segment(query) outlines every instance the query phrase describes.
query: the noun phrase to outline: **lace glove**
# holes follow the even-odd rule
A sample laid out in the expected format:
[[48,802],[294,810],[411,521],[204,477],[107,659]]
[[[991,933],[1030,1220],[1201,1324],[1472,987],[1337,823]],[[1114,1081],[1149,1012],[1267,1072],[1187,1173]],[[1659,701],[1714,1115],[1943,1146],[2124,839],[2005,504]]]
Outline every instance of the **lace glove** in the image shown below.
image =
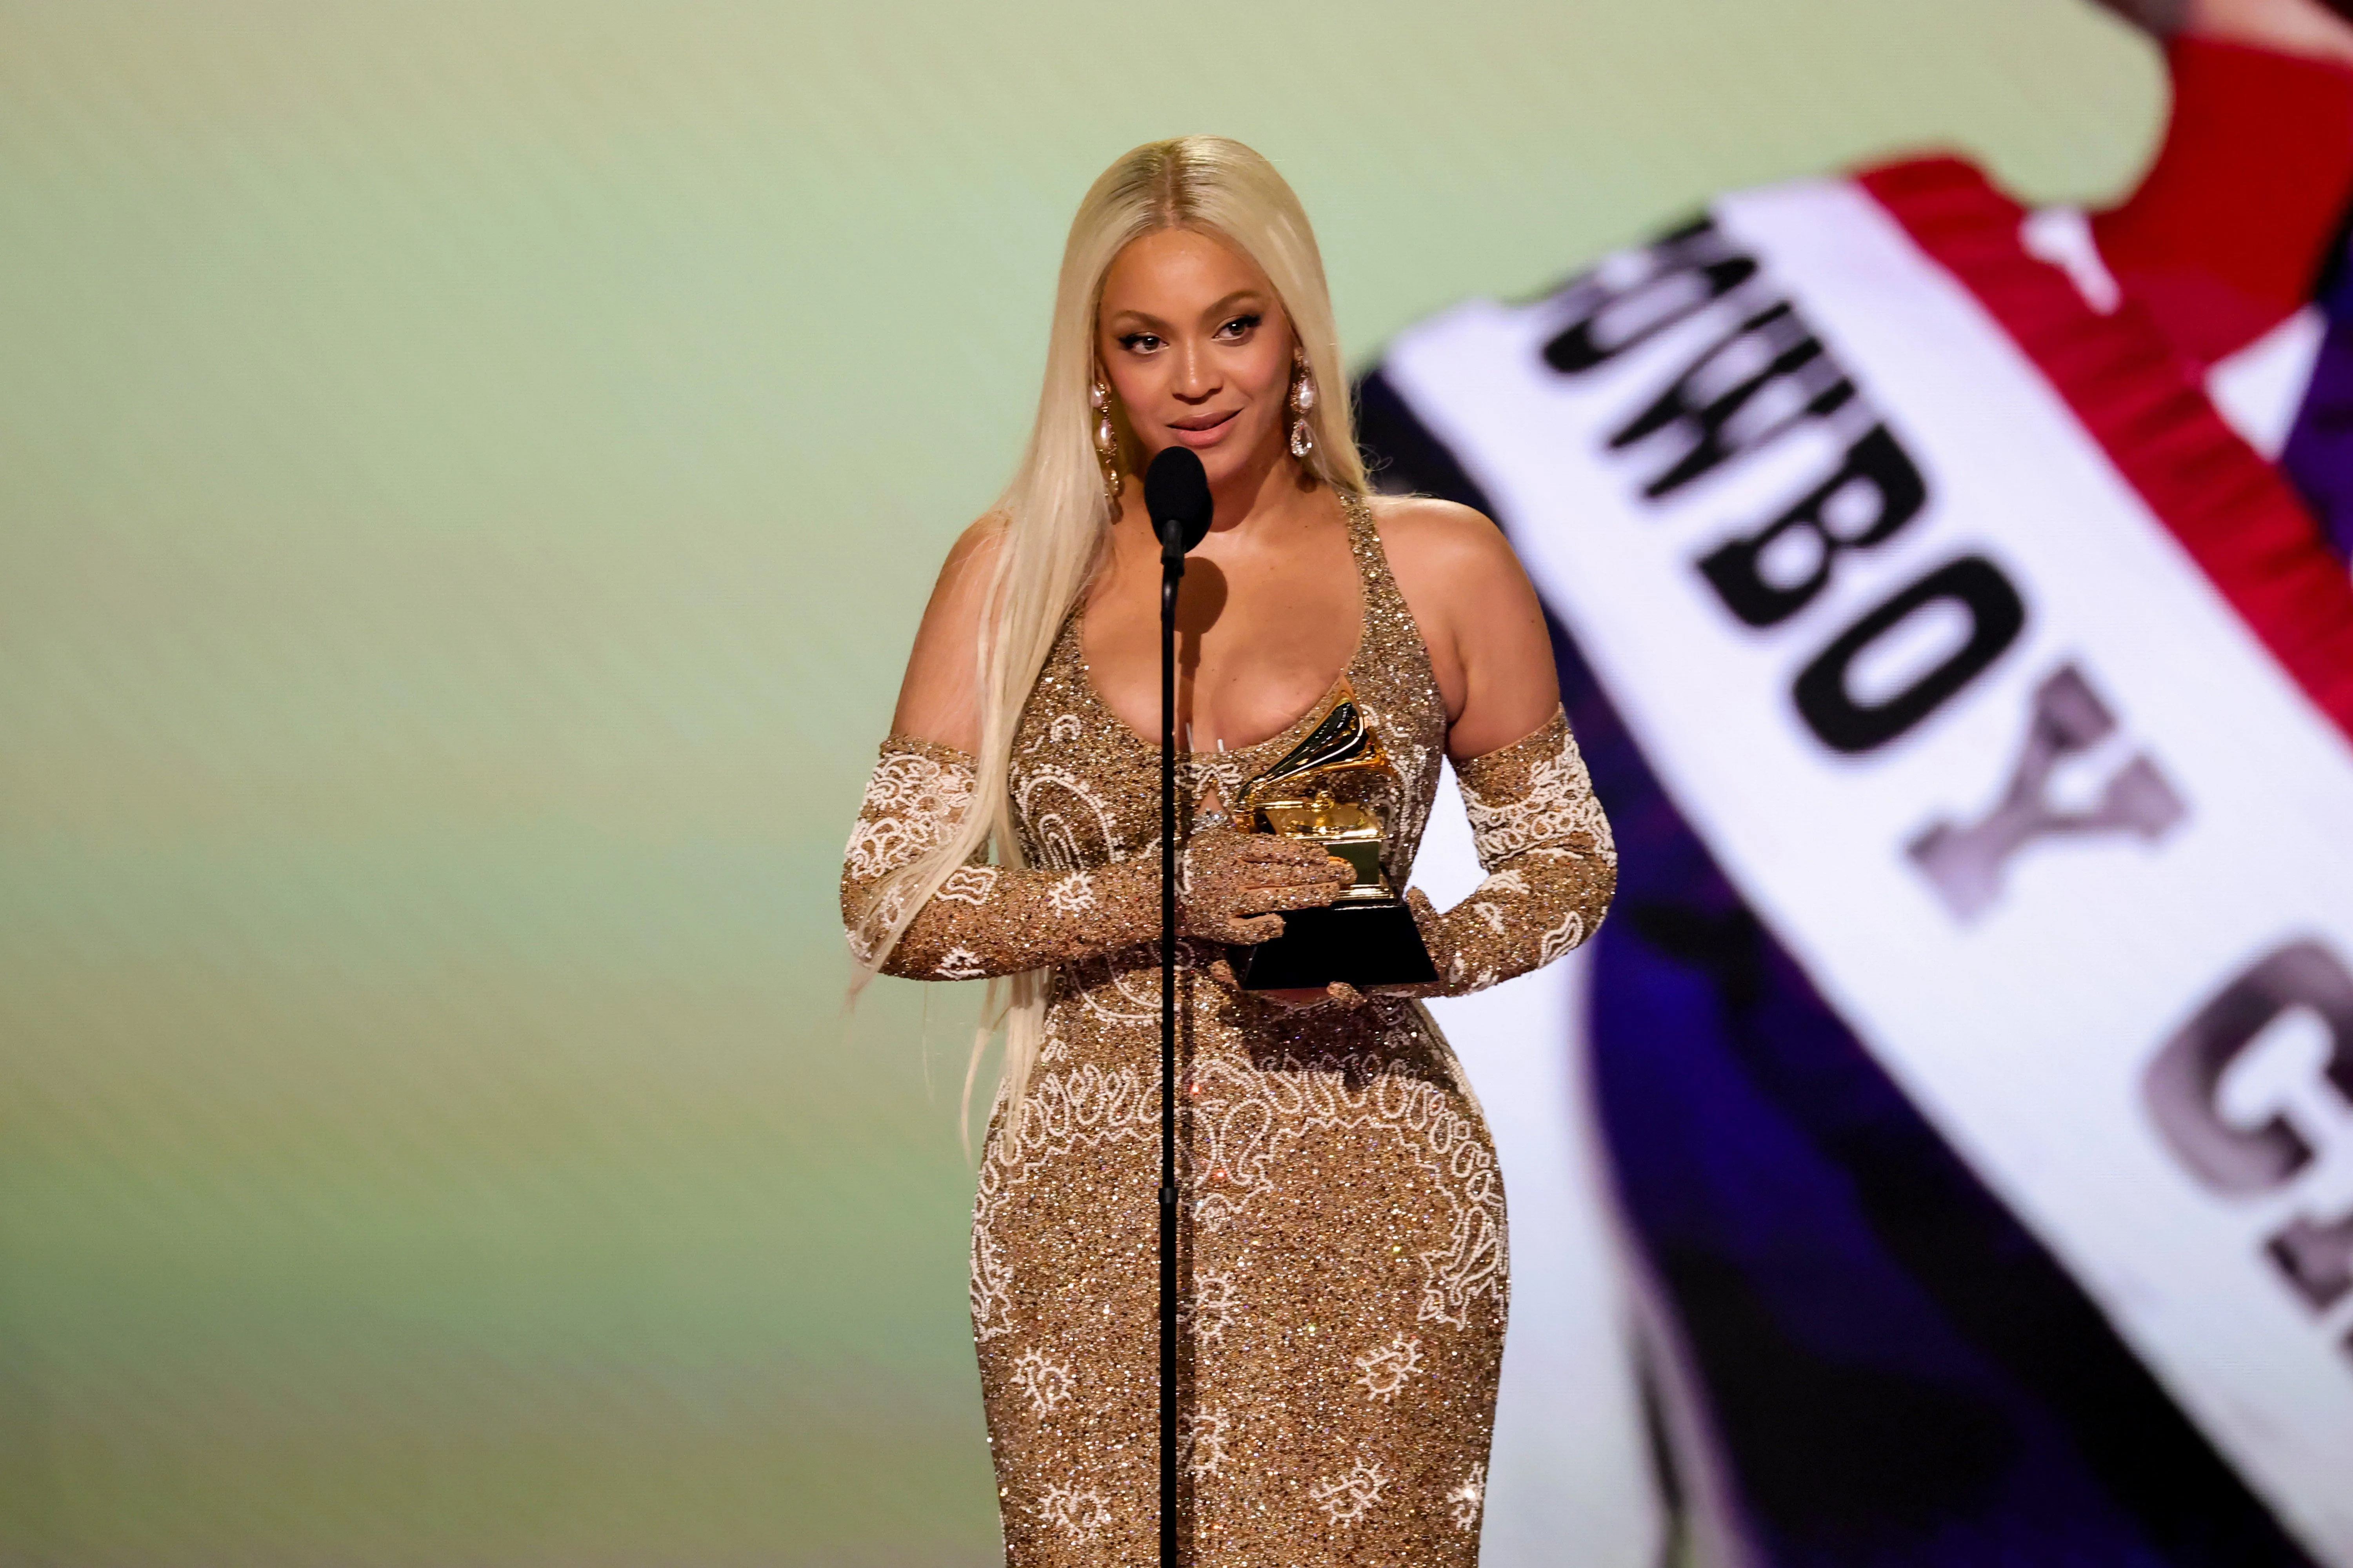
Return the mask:
[[1179,929],[1184,936],[1219,943],[1250,945],[1272,940],[1283,931],[1280,911],[1330,905],[1352,874],[1347,865],[1312,843],[1221,826],[1198,830],[1188,841],[1181,862],[1179,884]]
[[1552,962],[1582,943],[1599,925],[1615,889],[1617,860],[1611,833],[1563,712],[1558,710],[1546,725],[1522,740],[1460,765],[1456,771],[1486,879],[1456,907],[1440,915],[1418,889],[1408,894],[1440,980],[1438,985],[1416,988],[1420,994],[1457,995],[1477,991]]
[[[912,919],[881,965],[883,973],[904,978],[963,980],[1012,973],[1154,942],[1159,934],[1159,858],[1154,854],[1076,870],[1014,869],[973,861],[953,871]],[[961,751],[901,734],[884,742],[845,853],[840,900],[849,946],[860,963],[871,963],[911,893],[900,872],[951,837],[971,807],[976,773],[974,759]],[[1180,932],[1213,942],[1256,942],[1280,931],[1279,910],[1328,902],[1341,886],[1343,867],[1314,847],[1212,827],[1195,835],[1180,860]]]

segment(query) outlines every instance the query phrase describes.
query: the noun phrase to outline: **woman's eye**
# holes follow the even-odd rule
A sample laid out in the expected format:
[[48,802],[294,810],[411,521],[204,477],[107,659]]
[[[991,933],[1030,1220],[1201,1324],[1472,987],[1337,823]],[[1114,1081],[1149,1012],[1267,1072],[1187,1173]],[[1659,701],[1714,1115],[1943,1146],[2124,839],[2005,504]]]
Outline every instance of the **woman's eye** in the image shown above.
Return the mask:
[[1219,329],[1219,335],[1236,337],[1245,335],[1260,324],[1261,318],[1257,315],[1244,315],[1231,320]]
[[1160,346],[1161,341],[1155,334],[1141,332],[1124,334],[1118,340],[1122,346],[1131,352],[1149,352]]

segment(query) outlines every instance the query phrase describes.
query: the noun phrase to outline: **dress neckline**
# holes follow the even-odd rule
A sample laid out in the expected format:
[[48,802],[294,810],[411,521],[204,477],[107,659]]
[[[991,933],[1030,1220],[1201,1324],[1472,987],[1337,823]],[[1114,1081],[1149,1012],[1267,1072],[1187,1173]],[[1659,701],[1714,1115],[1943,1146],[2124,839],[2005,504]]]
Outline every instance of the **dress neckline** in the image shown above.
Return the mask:
[[[1347,534],[1349,555],[1357,578],[1358,598],[1356,638],[1347,660],[1318,698],[1282,729],[1257,742],[1219,751],[1203,752],[1179,747],[1174,754],[1184,760],[1242,758],[1303,738],[1309,725],[1324,712],[1340,691],[1354,683],[1368,640],[1374,586],[1366,559],[1367,540],[1377,548],[1368,507],[1361,499],[1339,496]],[[1084,699],[1122,735],[1156,755],[1160,745],[1135,731],[1100,694],[1083,645],[1084,594],[1074,605],[1067,626],[1073,659],[1078,668],[1078,687]]]

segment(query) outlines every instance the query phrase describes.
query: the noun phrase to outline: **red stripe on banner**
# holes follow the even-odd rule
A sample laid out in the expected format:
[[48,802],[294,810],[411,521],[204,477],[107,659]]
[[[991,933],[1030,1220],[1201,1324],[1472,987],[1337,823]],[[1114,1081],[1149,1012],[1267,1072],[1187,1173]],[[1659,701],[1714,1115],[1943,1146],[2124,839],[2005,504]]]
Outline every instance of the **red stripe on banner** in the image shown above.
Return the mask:
[[2213,38],[2176,34],[2166,45],[2172,99],[2165,139],[2156,160],[2123,204],[2091,219],[2101,258],[2172,347],[2203,367],[2250,343],[2304,305],[2328,251],[2353,182],[2353,70],[2342,64]]
[[1882,166],[1856,175],[1857,183],[1895,219],[1916,246],[1966,288],[2044,375],[2126,479],[2310,700],[2353,741],[2353,582],[2284,479],[2221,419],[2200,382],[2129,295],[2110,315],[2094,311],[2062,271],[2026,252],[2020,229],[2026,210],[1996,189],[1978,168],[1956,158],[1929,158]]

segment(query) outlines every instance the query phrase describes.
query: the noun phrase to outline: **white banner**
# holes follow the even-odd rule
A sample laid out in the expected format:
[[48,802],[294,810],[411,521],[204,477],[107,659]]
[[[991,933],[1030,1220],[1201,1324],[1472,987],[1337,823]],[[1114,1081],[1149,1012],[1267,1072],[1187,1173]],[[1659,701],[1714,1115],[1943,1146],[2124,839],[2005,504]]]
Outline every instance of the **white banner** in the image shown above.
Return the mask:
[[1492,500],[1543,595],[1569,626],[1680,808],[1849,1023],[1984,1177],[2073,1271],[2174,1395],[2317,1553],[2353,1567],[2353,747],[2280,668],[1995,321],[1858,186],[1825,181],[1744,195],[1718,205],[1713,226],[1609,262],[1590,281],[1525,308],[1474,302],[1413,330],[1384,362],[1389,380]]

